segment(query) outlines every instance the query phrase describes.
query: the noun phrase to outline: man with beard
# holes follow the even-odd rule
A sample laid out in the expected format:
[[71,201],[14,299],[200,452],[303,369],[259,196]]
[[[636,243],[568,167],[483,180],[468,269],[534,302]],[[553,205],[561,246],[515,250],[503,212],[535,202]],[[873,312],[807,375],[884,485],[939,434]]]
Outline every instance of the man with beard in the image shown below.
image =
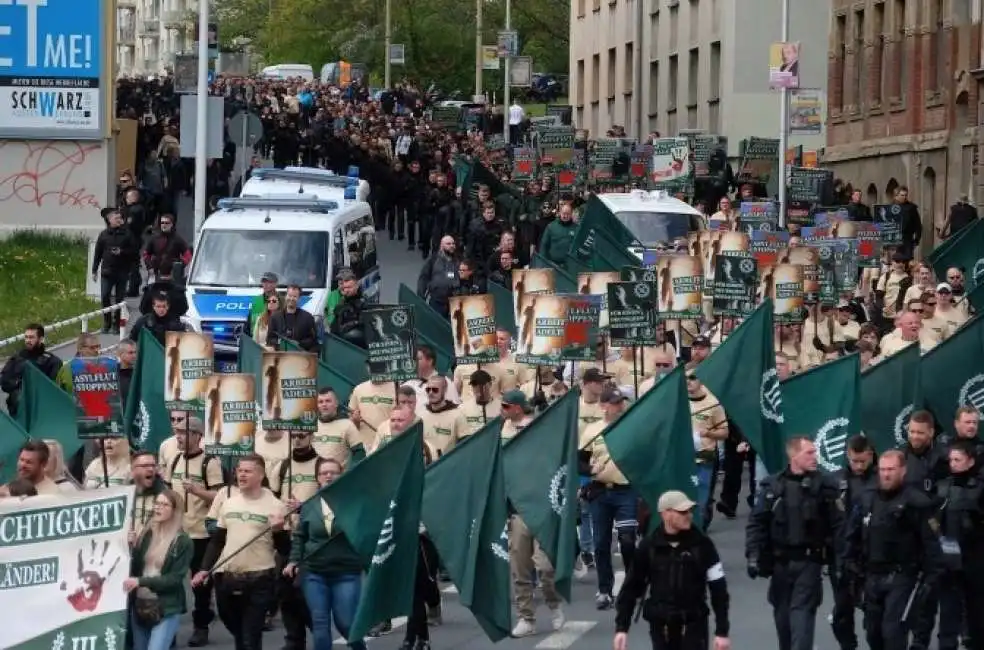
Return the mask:
[[339,404],[337,395],[332,387],[324,387],[318,390],[317,402],[318,414],[318,429],[312,441],[312,446],[320,457],[337,461],[344,470],[365,456],[367,442],[362,439],[358,429],[352,421],[338,413]]
[[177,232],[175,228],[175,217],[170,214],[163,214],[158,219],[157,226],[143,248],[143,257],[149,271],[156,277],[165,276],[170,277],[173,266],[176,262],[189,263],[191,259],[191,251],[187,243]]
[[61,360],[56,356],[46,351],[44,343],[44,327],[36,323],[31,323],[26,326],[24,336],[24,348],[8,359],[0,373],[0,387],[7,395],[7,405],[8,413],[14,418],[17,413],[24,374],[27,362],[32,364],[53,382],[62,365]]

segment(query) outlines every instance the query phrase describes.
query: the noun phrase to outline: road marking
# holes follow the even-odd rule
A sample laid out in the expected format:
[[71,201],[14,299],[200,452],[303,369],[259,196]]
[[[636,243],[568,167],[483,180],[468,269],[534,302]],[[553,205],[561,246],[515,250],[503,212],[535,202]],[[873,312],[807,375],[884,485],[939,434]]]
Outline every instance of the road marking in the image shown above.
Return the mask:
[[564,650],[570,647],[582,636],[594,627],[598,621],[566,621],[561,630],[552,633],[534,647],[538,650]]
[[[395,632],[400,628],[406,625],[407,621],[407,617],[399,617],[392,620],[392,628],[393,632],[387,634],[386,636]],[[346,645],[348,644],[347,640],[342,637],[338,637],[333,641],[333,645]],[[371,643],[377,639],[370,637],[365,640],[369,643]]]
[[617,596],[620,590],[625,578],[625,573],[622,569],[614,572],[613,589],[612,594]]

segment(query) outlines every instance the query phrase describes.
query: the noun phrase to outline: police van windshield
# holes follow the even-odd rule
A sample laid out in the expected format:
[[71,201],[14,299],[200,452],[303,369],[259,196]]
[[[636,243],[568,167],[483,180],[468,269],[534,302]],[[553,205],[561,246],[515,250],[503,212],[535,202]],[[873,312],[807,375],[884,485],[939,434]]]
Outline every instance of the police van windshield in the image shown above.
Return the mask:
[[699,229],[697,222],[691,215],[680,213],[650,212],[643,211],[622,211],[614,214],[646,247],[654,247],[658,244],[672,242],[678,239],[687,237],[688,233]]
[[247,288],[259,286],[261,276],[269,270],[279,275],[280,285],[296,284],[304,288],[325,288],[328,264],[329,234],[324,232],[298,231],[250,231],[204,230],[195,255],[189,283],[200,286]]

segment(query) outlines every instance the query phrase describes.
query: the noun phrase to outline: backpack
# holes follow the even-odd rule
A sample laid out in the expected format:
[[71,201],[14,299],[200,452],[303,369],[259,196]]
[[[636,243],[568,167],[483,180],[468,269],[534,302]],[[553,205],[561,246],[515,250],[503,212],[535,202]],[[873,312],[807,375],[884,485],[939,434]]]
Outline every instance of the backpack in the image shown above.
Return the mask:
[[[201,467],[201,480],[206,489],[212,489],[220,487],[224,485],[231,485],[231,479],[230,474],[221,462],[221,458],[212,455],[204,454]],[[222,478],[222,483],[218,485],[209,485],[207,478],[207,470],[209,463],[213,460],[220,460],[220,466]],[[184,453],[178,453],[172,461],[170,469],[170,474],[172,477],[178,465],[184,457]]]

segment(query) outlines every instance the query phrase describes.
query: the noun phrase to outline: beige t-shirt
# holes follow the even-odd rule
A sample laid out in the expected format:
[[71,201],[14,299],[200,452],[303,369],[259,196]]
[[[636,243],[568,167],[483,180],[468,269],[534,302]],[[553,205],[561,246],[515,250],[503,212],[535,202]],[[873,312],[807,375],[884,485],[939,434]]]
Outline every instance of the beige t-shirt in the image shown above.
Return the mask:
[[[949,335],[951,335],[965,323],[969,317],[967,311],[958,307],[954,307],[946,311],[941,311],[938,307],[934,317],[944,320],[947,323]],[[967,300],[964,300],[961,305],[966,306]]]
[[46,477],[35,485],[35,489],[38,495],[58,495],[62,494],[62,490],[59,488],[58,484],[49,478]]
[[[185,471],[185,456],[179,453],[166,469],[165,481],[186,501],[186,507],[183,516],[183,530],[193,539],[202,539],[208,537],[205,523],[211,503],[185,491],[183,482],[186,478]],[[203,472],[202,465],[205,457],[204,453],[200,452],[188,458],[187,479],[199,485],[205,485],[206,489],[216,490],[223,485],[223,478],[220,457],[210,457],[206,470],[207,485],[202,482]]]
[[589,425],[579,436],[579,448],[591,451],[591,466],[598,469],[591,479],[602,483],[620,485],[626,485],[630,482],[619,469],[612,459],[605,443],[604,437],[600,435],[609,424],[602,420]]
[[[276,565],[273,541],[273,531],[269,530],[270,517],[275,515],[286,516],[287,511],[286,506],[269,492],[265,490],[258,499],[248,499],[238,491],[227,497],[218,510],[217,525],[227,531],[226,541],[218,562],[222,563],[215,572],[253,572],[274,569]],[[233,556],[240,548],[242,551]],[[227,557],[231,558],[225,563]]]
[[[373,454],[385,445],[397,437],[392,432],[389,420],[386,420],[377,430],[375,439],[366,451],[367,455]],[[413,421],[407,428],[408,431],[421,420],[418,416]]]
[[[128,457],[121,460],[107,459],[107,469],[109,488],[131,484],[131,470]],[[84,484],[85,489],[96,489],[106,487],[101,456],[91,461],[86,470]]]
[[443,455],[452,449],[458,440],[464,437],[467,426],[464,413],[459,406],[435,413],[426,408],[422,413],[421,417],[424,439],[431,444],[434,449]]
[[497,387],[500,395],[510,390],[517,389],[533,377],[533,370],[531,367],[515,362],[514,357],[510,355],[493,364],[483,365],[483,369],[487,371],[495,379],[494,383]]
[[716,398],[710,392],[705,390],[705,395],[699,399],[689,399],[692,430],[694,441],[695,451],[716,451],[718,439],[728,436],[728,426],[725,412]]
[[269,433],[259,426],[257,428],[254,448],[255,452],[263,458],[267,467],[283,460],[288,457],[290,446],[289,436],[286,432],[278,431]]
[[813,339],[816,335],[825,347],[844,342],[844,338],[838,329],[835,322],[827,316],[818,320],[808,318],[803,321],[803,342],[800,347],[799,366],[803,368],[811,367],[823,364],[824,354],[813,345]]
[[[315,457],[309,460],[300,462],[292,459],[288,468],[286,459],[271,466],[267,471],[267,477],[271,491],[275,494],[279,492],[282,501],[287,502],[288,498],[292,498],[302,502],[316,494],[319,488],[317,481],[317,475],[316,468],[319,457]],[[288,481],[290,485],[290,497],[288,495]],[[283,483],[280,482],[283,475]]]
[[459,407],[465,419],[465,430],[462,432],[461,437],[469,436],[478,432],[489,421],[500,415],[501,411],[501,402],[498,398],[494,398],[483,407],[472,398],[463,402]]
[[396,401],[396,389],[392,383],[374,384],[369,381],[365,381],[354,388],[349,401],[348,408],[350,412],[358,408],[362,421],[359,427],[362,440],[373,439],[380,425],[387,421]]
[[604,413],[600,401],[596,401],[592,403],[585,402],[583,394],[579,401],[578,418],[578,436],[582,435],[585,429],[589,426],[604,419]]
[[505,420],[500,435],[503,442],[510,440],[523,430],[532,422],[533,418],[525,415],[518,423],[508,419]]
[[176,436],[172,435],[161,443],[158,453],[158,462],[162,474],[166,473],[166,468],[170,467],[173,460],[180,452]]
[[363,439],[359,430],[350,419],[340,418],[327,423],[318,421],[318,429],[313,438],[312,444],[317,454],[323,458],[337,460],[345,469],[349,466],[352,455],[352,451],[361,445],[365,448],[368,444]]
[[884,301],[883,314],[887,317],[893,317],[897,314],[896,306],[901,288],[901,283],[904,278],[908,277],[906,273],[898,274],[894,270],[887,274],[883,274],[879,279],[876,290],[884,292]]

